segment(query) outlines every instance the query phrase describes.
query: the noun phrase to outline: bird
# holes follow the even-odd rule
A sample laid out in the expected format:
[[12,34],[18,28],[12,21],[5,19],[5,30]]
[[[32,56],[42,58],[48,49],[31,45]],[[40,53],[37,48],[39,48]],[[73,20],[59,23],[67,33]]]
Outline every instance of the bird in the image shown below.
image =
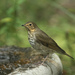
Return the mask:
[[60,48],[56,42],[43,31],[36,25],[36,23],[30,21],[22,25],[23,26],[27,29],[28,33],[28,38],[29,42],[32,47],[33,48],[38,51],[42,54],[46,55],[50,54],[57,53],[61,54],[66,55],[71,58],[74,59],[73,57],[66,53],[66,51],[65,51],[61,48]]

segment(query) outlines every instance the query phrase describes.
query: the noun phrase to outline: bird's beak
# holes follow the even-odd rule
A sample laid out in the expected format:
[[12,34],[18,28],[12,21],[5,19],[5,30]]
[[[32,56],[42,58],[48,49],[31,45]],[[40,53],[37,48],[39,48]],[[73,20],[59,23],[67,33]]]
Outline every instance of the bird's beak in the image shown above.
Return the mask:
[[24,26],[23,24],[22,26]]
[[26,27],[25,23],[24,25],[20,25]]
[[27,28],[25,24],[20,26],[25,26],[23,27]]

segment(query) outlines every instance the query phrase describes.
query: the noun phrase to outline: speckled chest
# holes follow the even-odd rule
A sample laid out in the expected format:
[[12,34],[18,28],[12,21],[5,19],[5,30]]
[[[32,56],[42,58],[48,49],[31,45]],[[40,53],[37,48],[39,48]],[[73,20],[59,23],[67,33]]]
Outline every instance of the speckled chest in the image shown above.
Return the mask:
[[28,39],[32,47],[33,45],[34,47],[36,40],[35,33],[32,33],[28,32]]
[[28,33],[28,39],[32,47],[38,51],[44,54],[49,53],[50,50],[48,50],[50,49],[44,46],[40,43],[37,42],[36,39],[35,33],[32,33],[32,35],[29,31]]

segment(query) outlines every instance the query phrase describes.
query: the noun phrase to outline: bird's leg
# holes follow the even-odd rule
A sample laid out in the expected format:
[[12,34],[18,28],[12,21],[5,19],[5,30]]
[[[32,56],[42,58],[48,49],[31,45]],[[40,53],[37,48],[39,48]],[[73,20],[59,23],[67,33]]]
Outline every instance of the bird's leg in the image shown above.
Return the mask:
[[[43,62],[40,64],[44,65],[44,63],[47,59],[48,58],[52,59],[52,55],[49,54],[43,58]],[[45,64],[45,66],[46,66],[46,65]]]
[[43,62],[42,61],[41,65],[48,66],[44,64],[44,63],[47,59],[49,56],[48,54],[44,59],[43,57]]
[[47,66],[47,65],[43,63],[47,60],[47,58],[50,56],[48,55],[47,56],[43,56],[43,57],[40,62],[39,60],[36,64],[35,62],[35,65],[40,66],[40,65]]
[[48,54],[43,60],[42,65],[44,63],[49,56]]

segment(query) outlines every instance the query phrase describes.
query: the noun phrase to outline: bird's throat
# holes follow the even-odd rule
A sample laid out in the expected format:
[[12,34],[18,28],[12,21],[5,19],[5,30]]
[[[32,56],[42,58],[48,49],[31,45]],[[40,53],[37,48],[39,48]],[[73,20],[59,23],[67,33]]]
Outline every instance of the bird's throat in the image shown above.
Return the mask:
[[32,32],[33,32],[36,30],[34,29],[29,30]]

